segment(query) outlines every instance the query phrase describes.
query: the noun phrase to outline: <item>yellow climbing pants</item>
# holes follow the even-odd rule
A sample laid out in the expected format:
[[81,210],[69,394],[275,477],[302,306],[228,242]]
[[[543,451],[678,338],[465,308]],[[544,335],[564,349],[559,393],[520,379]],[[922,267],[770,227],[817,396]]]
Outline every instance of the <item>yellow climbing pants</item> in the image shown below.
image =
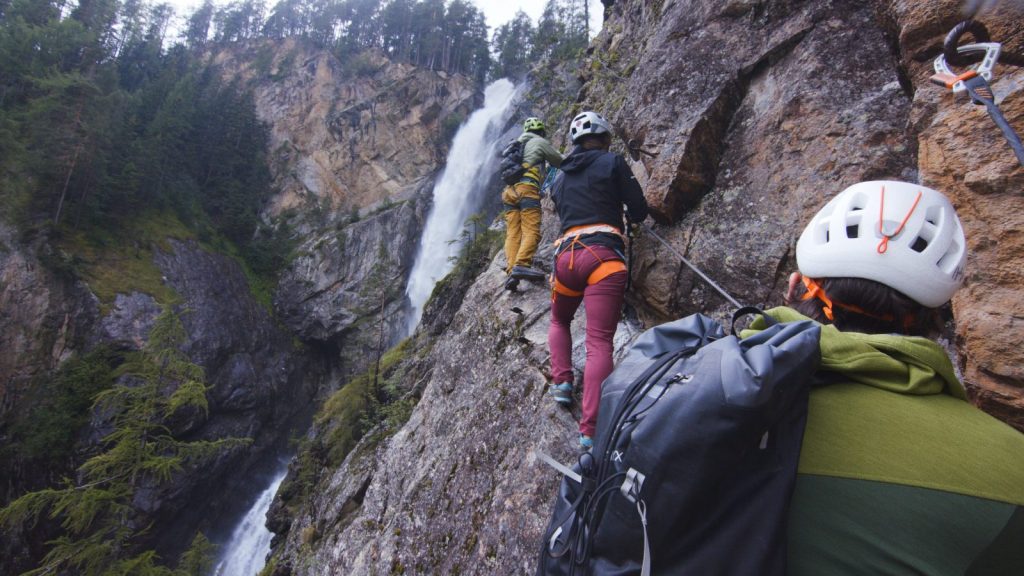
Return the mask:
[[531,266],[533,258],[540,240],[541,206],[538,187],[528,183],[520,183],[504,188],[502,196],[506,226],[505,254],[508,262],[506,272],[511,273],[513,266]]

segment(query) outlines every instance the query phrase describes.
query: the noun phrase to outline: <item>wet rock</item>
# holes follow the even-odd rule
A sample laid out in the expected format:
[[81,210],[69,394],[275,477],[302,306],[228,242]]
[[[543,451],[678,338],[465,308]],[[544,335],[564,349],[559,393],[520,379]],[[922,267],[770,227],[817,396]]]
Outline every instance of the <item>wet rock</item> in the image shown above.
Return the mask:
[[151,295],[134,292],[128,295],[117,293],[111,312],[101,319],[99,332],[97,336],[100,341],[119,347],[136,350],[141,350],[148,339],[149,332],[162,309]]

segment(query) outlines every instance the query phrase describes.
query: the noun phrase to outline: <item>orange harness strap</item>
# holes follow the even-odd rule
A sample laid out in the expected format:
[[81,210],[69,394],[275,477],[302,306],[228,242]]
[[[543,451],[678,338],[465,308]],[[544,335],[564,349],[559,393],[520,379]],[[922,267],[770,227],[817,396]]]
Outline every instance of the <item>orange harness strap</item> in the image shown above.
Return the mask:
[[[605,278],[613,274],[627,271],[625,263],[620,260],[608,260],[603,262],[588,276],[587,283],[588,286],[596,284]],[[579,291],[569,288],[559,281],[553,273],[551,277],[553,292],[571,297],[578,297],[583,295],[583,291]]]
[[[610,275],[627,270],[626,264],[620,260],[603,260],[588,246],[579,240],[582,235],[602,232],[615,234],[621,236],[621,231],[611,226],[603,224],[596,225],[585,225],[573,227],[567,230],[565,234],[554,243],[556,247],[571,239],[570,245],[566,248],[570,253],[569,269],[574,270],[575,251],[578,245],[588,251],[602,263],[587,277],[587,286],[594,285]],[[583,291],[574,290],[569,288],[559,281],[555,273],[551,274],[551,282],[553,290],[552,295],[553,301],[556,293],[571,297],[579,297],[583,295]]]
[[554,300],[555,293],[570,297],[579,297],[583,295],[583,291],[578,291],[570,289],[560,282],[553,273],[551,277],[553,293],[552,294],[552,300]]
[[624,262],[620,260],[610,260],[602,262],[588,277],[586,285],[591,285],[596,284],[605,278],[615,273],[621,272],[625,272],[627,268]]

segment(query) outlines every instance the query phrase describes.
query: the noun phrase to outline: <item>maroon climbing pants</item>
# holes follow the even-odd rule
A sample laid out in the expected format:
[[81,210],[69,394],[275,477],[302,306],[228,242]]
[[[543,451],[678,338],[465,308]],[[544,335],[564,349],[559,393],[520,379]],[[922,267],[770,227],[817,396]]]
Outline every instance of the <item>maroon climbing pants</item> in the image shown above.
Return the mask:
[[582,296],[568,296],[556,292],[553,297],[551,311],[551,323],[548,335],[553,383],[574,382],[571,359],[572,341],[570,325],[579,305],[583,303],[585,310],[585,336],[586,358],[583,380],[582,416],[579,425],[580,434],[594,437],[601,394],[601,384],[613,369],[613,340],[619,319],[627,281],[627,272],[616,272],[592,285],[587,285],[588,276],[604,261],[621,259],[614,250],[601,246],[593,246],[588,248],[580,247],[563,252],[557,259],[555,273],[560,283],[571,290],[584,293]]

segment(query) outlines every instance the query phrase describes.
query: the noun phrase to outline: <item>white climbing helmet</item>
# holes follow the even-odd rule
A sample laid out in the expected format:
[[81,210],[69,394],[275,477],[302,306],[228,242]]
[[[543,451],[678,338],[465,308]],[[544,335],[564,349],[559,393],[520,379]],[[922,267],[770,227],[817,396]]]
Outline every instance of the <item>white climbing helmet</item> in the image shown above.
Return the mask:
[[966,244],[962,225],[952,205],[942,193],[924,186],[896,181],[867,181],[848,187],[826,204],[811,220],[797,242],[797,264],[801,274],[812,278],[853,277],[873,280],[895,289],[926,307],[935,308],[950,300],[963,279],[966,256]]
[[578,138],[588,134],[602,134],[611,132],[611,125],[599,114],[592,111],[585,111],[574,117],[570,124],[569,135],[572,143],[576,143]]

